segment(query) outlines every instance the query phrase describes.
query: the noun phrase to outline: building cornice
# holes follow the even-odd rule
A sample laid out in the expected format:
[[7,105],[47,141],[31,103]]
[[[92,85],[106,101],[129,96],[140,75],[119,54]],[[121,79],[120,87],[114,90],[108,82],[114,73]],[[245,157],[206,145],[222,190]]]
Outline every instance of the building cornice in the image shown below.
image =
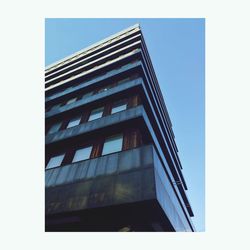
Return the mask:
[[139,23],[134,25],[129,27],[123,30],[108,37],[89,46],[88,46],[81,50],[74,53],[59,60],[45,67],[45,72],[49,72],[51,70],[56,68],[63,62],[65,62],[65,64],[67,60],[74,60],[74,56],[75,57],[79,58],[81,55],[90,50],[115,38],[116,37],[133,30],[137,28],[140,29]]

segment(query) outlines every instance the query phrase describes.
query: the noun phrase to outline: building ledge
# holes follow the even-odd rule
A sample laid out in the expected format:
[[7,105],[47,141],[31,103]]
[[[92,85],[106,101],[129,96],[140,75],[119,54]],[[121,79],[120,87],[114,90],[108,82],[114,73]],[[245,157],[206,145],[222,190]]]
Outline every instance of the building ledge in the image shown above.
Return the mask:
[[141,82],[143,81],[142,78],[139,78],[132,80],[120,85],[119,85],[104,92],[90,96],[67,105],[65,105],[54,110],[52,110],[46,113],[45,116],[46,119],[50,118],[54,116],[60,115],[63,113],[71,111],[72,109],[81,108],[84,106],[94,102],[99,101],[105,98],[107,98],[118,93],[120,93],[136,86],[138,86],[143,83]]
[[73,137],[85,134],[110,126],[129,120],[138,118],[143,116],[144,110],[143,105],[142,107],[141,105],[136,107],[125,110],[114,114],[103,117],[92,121],[81,124],[71,128],[60,131],[57,132],[52,134],[48,134],[45,138],[45,144],[47,145],[53,143]]
[[100,157],[79,162],[51,169],[45,170],[46,198],[46,215],[57,214],[82,210],[130,203],[154,199],[158,201],[176,231],[192,231],[192,226],[189,224],[184,211],[181,206],[174,192],[173,186],[164,171],[153,145],[151,144],[125,151],[114,153]]
[[111,80],[109,79],[119,74],[125,73],[125,72],[135,68],[139,66],[142,63],[138,62],[133,62],[135,63],[130,63],[123,66],[121,68],[112,70],[91,80],[84,81],[80,84],[76,86],[63,90],[58,93],[53,94],[45,98],[45,102],[48,102],[63,96],[70,94],[94,84],[99,84],[97,83],[107,80]]

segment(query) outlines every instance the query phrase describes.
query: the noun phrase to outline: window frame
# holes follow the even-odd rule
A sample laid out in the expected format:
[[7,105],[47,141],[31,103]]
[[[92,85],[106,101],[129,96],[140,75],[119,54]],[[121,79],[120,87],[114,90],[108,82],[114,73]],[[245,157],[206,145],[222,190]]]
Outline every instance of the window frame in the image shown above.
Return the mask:
[[[105,106],[101,106],[103,107],[96,108],[91,110],[88,118],[87,122],[93,121],[99,119],[103,117],[104,111]],[[102,108],[102,112],[100,117],[93,119],[90,120],[92,114],[95,110],[99,110],[100,109],[101,110]]]
[[81,95],[80,100],[84,100],[84,99],[89,97],[93,95],[94,92],[92,91],[90,91]]
[[[73,103],[77,101],[77,97],[72,97],[74,98],[70,98],[70,99],[66,101],[65,105],[68,105]],[[73,101],[72,102],[72,100],[73,100]]]
[[[67,124],[66,129],[67,129],[77,126],[81,124],[82,116],[79,115],[79,116],[74,117],[69,120]],[[71,122],[75,121],[78,120],[79,121],[78,124],[68,127]]]
[[58,103],[54,105],[50,108],[49,112],[50,111],[56,110],[56,109],[61,107],[63,105],[60,103]]
[[[128,109],[128,101],[127,99],[124,99],[117,101],[112,104],[110,113],[111,115],[114,114],[124,111]],[[126,105],[125,109],[124,109],[114,112],[113,111],[114,108],[117,108],[121,106],[123,106]],[[119,103],[122,103],[122,105],[119,105]]]
[[[60,154],[56,154],[56,155],[50,157],[47,163],[45,168],[46,170],[55,168],[60,167],[62,166],[66,155],[66,152]],[[51,167],[48,168],[48,166],[52,158],[56,158],[61,156],[63,156],[59,165],[58,165]]]
[[[61,128],[63,123],[62,122],[62,121],[55,123],[50,126],[46,134],[48,135],[51,134],[55,133],[59,131],[60,131]],[[59,123],[59,126],[57,130],[53,132],[50,132],[50,131],[52,128],[53,127],[56,125],[58,125]]]
[[[111,154],[116,153],[123,151],[124,138],[124,134],[122,133],[118,133],[120,134],[116,134],[105,138],[102,149],[100,157],[101,156],[103,156]],[[104,154],[105,147],[105,143],[107,143],[111,141],[113,141],[109,139],[115,138],[116,137],[117,137],[121,139],[121,143],[120,148],[119,150],[112,151],[105,153]]]
[[[87,160],[91,159],[91,157],[94,146],[93,144],[87,144],[87,145],[76,148],[74,151],[73,157],[71,163],[74,163]],[[74,161],[75,156],[76,158],[77,151],[83,150],[88,148],[90,148],[90,150],[88,158]]]

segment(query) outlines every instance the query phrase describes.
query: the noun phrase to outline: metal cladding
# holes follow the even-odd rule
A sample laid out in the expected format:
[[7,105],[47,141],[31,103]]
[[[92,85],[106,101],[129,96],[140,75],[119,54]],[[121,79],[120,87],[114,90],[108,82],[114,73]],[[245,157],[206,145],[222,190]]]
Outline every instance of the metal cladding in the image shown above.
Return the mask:
[[[195,231],[192,221],[193,212],[186,194],[187,186],[182,173],[182,168],[175,142],[171,123],[140,27],[137,24],[53,64],[48,66],[45,71],[45,105],[46,109],[45,120],[48,128],[57,123],[63,123],[58,131],[46,134],[45,141],[46,159],[67,151],[67,157],[65,156],[58,166],[45,169],[45,213],[46,231]],[[105,155],[101,153],[107,138],[118,133],[123,135],[122,149],[118,151]],[[86,142],[92,142],[95,147],[89,157],[76,163],[72,161],[75,150]],[[98,119],[88,120],[90,112],[106,104],[103,112]],[[118,101],[124,99],[129,101],[119,112],[112,112],[112,105]],[[68,127],[66,121],[82,114],[81,121],[76,126]],[[132,140],[129,144],[126,136]]]

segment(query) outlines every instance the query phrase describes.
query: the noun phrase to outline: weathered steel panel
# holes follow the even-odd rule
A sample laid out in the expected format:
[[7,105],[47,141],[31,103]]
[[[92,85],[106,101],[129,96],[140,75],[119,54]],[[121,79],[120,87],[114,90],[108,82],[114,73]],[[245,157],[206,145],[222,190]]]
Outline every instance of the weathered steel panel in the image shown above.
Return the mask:
[[68,129],[56,132],[57,133],[47,135],[45,139],[45,144],[49,144],[52,143],[69,138],[73,136],[77,136],[81,134],[88,133],[92,132],[92,131],[96,130],[125,121],[142,116],[145,112],[143,106],[137,106],[137,107],[122,111],[118,113],[116,113],[112,115],[88,122]]
[[[46,192],[46,212],[47,214],[78,210],[88,208],[98,207],[131,202],[143,200],[152,199],[156,197],[154,185],[153,157],[150,165],[148,161],[146,166],[142,165],[144,154],[139,153],[142,149],[147,151],[149,155],[153,154],[149,152],[154,149],[149,145],[143,147],[116,153],[94,159],[87,160],[58,168],[48,170],[56,181],[46,181],[47,185]],[[49,172],[46,176],[49,176]]]
[[64,166],[63,168],[58,168],[58,170],[60,169],[60,171],[58,175],[57,179],[55,183],[55,185],[59,185],[65,183],[66,183],[66,178],[67,180],[68,173],[71,169],[71,167],[69,164],[68,166]]
[[142,199],[142,185],[141,180],[142,170],[138,171],[128,172],[125,174],[121,174],[117,176],[114,193],[114,202],[115,204],[119,204],[133,202],[138,201]]
[[98,159],[98,163],[96,168],[96,172],[95,176],[97,176],[104,175],[105,173],[106,166],[107,164],[107,159],[109,158],[105,157],[101,157]]
[[87,97],[88,98],[81,99],[73,103],[68,104],[54,109],[49,111],[45,114],[45,117],[46,119],[59,114],[67,111],[96,101],[100,99],[105,98],[107,97],[128,89],[139,85],[142,84],[142,80],[141,78],[137,78],[139,79],[132,80],[125,83],[112,88],[107,91],[91,96]]
[[119,154],[118,153],[110,155],[109,155],[104,158],[107,158],[106,171],[105,173],[108,174],[112,174],[116,172],[118,167],[118,162]]
[[160,160],[158,156],[154,150],[154,159],[155,179],[156,189],[157,199],[176,231],[192,231],[187,219],[186,220],[185,214],[181,205],[177,198],[177,197],[171,184],[169,179],[164,171],[164,169]]

